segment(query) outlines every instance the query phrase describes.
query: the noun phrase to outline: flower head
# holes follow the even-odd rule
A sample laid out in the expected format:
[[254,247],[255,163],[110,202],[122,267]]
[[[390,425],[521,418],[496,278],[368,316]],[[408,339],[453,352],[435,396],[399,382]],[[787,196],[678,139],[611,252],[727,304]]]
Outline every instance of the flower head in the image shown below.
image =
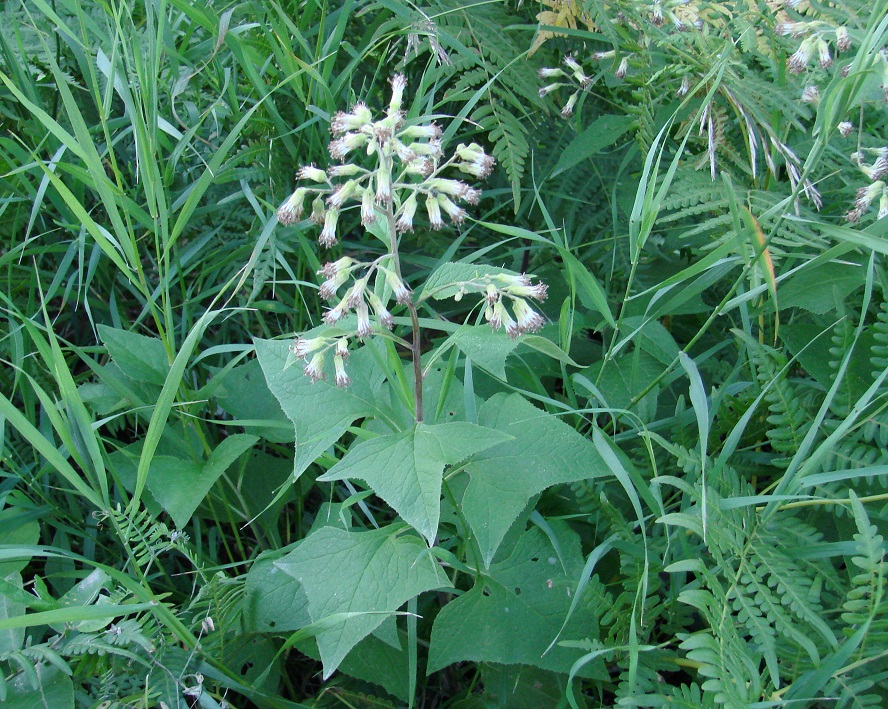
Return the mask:
[[415,191],[410,194],[401,207],[395,229],[399,232],[413,231],[413,220],[417,207],[417,195]]
[[279,209],[277,213],[277,219],[283,225],[289,225],[299,221],[303,213],[304,202],[307,191],[306,188],[301,187],[296,189],[284,204]]
[[522,333],[539,331],[544,325],[545,321],[543,317],[529,306],[525,300],[521,298],[517,298],[513,300],[512,305],[519,330]]
[[305,375],[312,379],[313,383],[323,379],[326,379],[326,375],[323,370],[325,358],[324,352],[319,352],[314,354],[310,362],[305,365],[304,370]]
[[326,248],[330,248],[337,243],[336,231],[336,227],[338,219],[339,210],[335,208],[330,208],[325,215],[323,229],[319,237],[319,243]]
[[348,386],[351,384],[351,380],[345,370],[345,359],[337,353],[334,355],[335,383],[337,387],[343,388]]

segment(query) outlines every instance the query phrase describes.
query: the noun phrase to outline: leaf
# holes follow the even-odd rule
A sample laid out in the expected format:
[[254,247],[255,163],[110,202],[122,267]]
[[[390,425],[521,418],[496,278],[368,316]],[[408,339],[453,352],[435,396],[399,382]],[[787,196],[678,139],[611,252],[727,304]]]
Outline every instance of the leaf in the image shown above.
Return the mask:
[[277,563],[280,568],[301,582],[308,598],[308,609],[313,623],[337,614],[350,614],[316,636],[324,668],[324,680],[333,673],[351,648],[378,627],[389,614],[393,613],[408,600],[425,591],[450,586],[449,580],[429,554],[426,546],[419,538],[402,534],[403,527],[388,527],[369,531],[351,532],[332,527],[324,527],[311,534],[293,551]]
[[[216,398],[220,406],[243,425],[242,421],[249,421],[251,424],[248,430],[270,441],[285,443],[294,441],[294,435],[291,423],[283,411],[278,401],[269,390],[258,361],[253,360],[235,368],[225,374]],[[255,425],[260,422],[267,425]]]
[[569,273],[577,281],[579,298],[584,305],[600,313],[611,327],[616,328],[617,326],[609,306],[606,292],[595,277],[580,260],[564,248],[560,253]]
[[161,340],[136,333],[99,324],[97,330],[114,363],[130,378],[136,381],[143,381],[159,386],[163,385],[171,366],[167,353]]
[[486,402],[479,412],[479,424],[508,433],[514,440],[500,444],[478,455],[466,468],[471,480],[463,496],[462,509],[478,540],[487,567],[507,532],[531,497],[556,484],[611,475],[610,470],[592,443],[560,420],[536,408],[519,395],[499,394]]
[[465,325],[454,336],[455,345],[468,356],[474,364],[479,366],[502,380],[506,380],[505,363],[506,359],[520,343],[516,340],[504,335],[503,333],[494,331],[488,326],[483,325],[473,326]]
[[[537,526],[523,533],[509,558],[492,566],[470,591],[449,603],[438,615],[433,626],[429,654],[429,674],[457,662],[466,661],[531,665],[556,672],[567,673],[574,662],[585,653],[581,650],[557,646],[546,652],[553,639],[557,636],[571,605],[583,567],[579,536],[564,523],[556,522],[551,525],[556,530],[560,554]],[[564,640],[578,640],[597,637],[599,610],[581,602],[581,610],[573,615],[562,633]]]
[[848,263],[828,262],[813,268],[805,268],[792,277],[789,281],[780,287],[780,308],[798,307],[817,314],[824,314],[834,310],[842,304],[847,296],[863,284],[866,278],[860,265]]
[[432,544],[436,536],[440,517],[441,480],[445,465],[453,465],[476,453],[511,438],[503,433],[465,422],[451,422],[432,426],[421,423],[407,431],[378,437],[358,444],[338,463],[318,480],[323,482],[353,478],[363,480],[403,518]]
[[[664,366],[644,352],[634,352],[630,354],[618,356],[608,361],[600,361],[574,375],[574,382],[591,394],[595,394],[587,385],[598,381],[597,389],[605,399],[602,403],[613,409],[628,409],[632,399],[662,373]],[[600,374],[603,367],[604,373]]]
[[632,127],[634,119],[631,115],[603,115],[598,118],[565,148],[552,173],[553,177],[600,152],[611,145]]
[[168,456],[156,456],[152,464],[148,482],[148,487],[155,498],[170,515],[178,528],[184,527],[216,481],[234,461],[259,441],[258,437],[245,434],[233,434],[221,442],[213,451],[207,461],[203,464]]
[[[4,544],[28,546],[37,544],[40,534],[40,524],[36,520],[30,519],[22,524],[20,517],[22,510],[15,507],[9,507],[4,510],[0,510],[0,534]],[[0,578],[8,575],[23,570],[28,564],[28,559],[19,560],[0,563]]]
[[[8,628],[0,632],[0,655],[16,651],[20,649],[24,641],[25,628]],[[25,614],[25,605],[12,598],[12,594],[2,593],[4,588],[0,587],[0,619],[4,619],[19,616]],[[22,590],[22,578],[19,573],[15,572],[6,576],[4,580],[12,585],[18,590]]]
[[550,340],[544,337],[537,335],[527,335],[518,340],[518,344],[523,344],[536,350],[541,353],[566,364],[576,367],[580,366],[566,353],[560,347]]
[[348,427],[358,418],[385,415],[379,410],[377,391],[382,378],[372,360],[371,343],[354,353],[349,359],[349,370],[353,384],[349,389],[342,389],[322,381],[315,382],[305,375],[301,367],[292,366],[285,370],[289,354],[289,344],[283,341],[255,340],[258,358],[270,389],[295,427],[296,453],[294,463],[294,479],[299,477],[317,457],[339,439]]
[[253,564],[247,574],[244,590],[243,613],[244,633],[284,633],[297,630],[310,624],[311,620],[308,611],[308,599],[300,583],[275,564],[273,559],[260,557]]
[[19,674],[7,684],[8,694],[3,704],[4,709],[74,709],[74,689],[72,680],[52,665],[40,664],[35,667],[38,679],[38,687],[32,687],[26,674]]

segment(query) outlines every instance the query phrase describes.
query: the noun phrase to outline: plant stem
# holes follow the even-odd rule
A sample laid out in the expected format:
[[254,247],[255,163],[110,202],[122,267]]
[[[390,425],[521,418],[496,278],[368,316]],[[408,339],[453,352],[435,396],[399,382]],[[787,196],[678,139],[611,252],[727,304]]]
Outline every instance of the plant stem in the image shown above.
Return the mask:
[[[415,421],[420,424],[423,420],[423,396],[421,358],[420,328],[416,306],[411,297],[407,303],[407,307],[410,314],[412,327],[412,336],[410,348],[413,363],[414,379],[414,395]],[[388,206],[385,211],[390,242],[390,252],[392,256],[394,270],[399,279],[403,280],[401,272],[398,250],[398,240],[395,219],[392,207]]]

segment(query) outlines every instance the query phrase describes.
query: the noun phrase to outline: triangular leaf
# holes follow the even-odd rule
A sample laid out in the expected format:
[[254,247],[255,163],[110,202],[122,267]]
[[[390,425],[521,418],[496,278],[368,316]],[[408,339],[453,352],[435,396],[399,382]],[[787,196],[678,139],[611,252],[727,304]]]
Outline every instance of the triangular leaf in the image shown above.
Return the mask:
[[326,474],[317,479],[324,481],[340,480],[349,478],[363,480],[410,524],[432,544],[436,535],[440,516],[441,479],[445,465],[454,464],[474,454],[511,438],[507,434],[464,422],[453,422],[429,426],[421,423],[407,431],[383,436],[360,443]]
[[[560,555],[540,528],[533,528],[524,533],[509,558],[492,566],[488,575],[479,580],[473,589],[448,604],[437,616],[432,631],[428,672],[434,672],[456,662],[467,661],[531,665],[565,674],[584,652],[557,646],[546,652],[547,647],[557,635],[568,612],[582,572],[583,564],[578,536],[563,523],[553,523],[559,543]],[[582,612],[574,613],[561,638],[578,640],[597,637],[597,610],[584,603]]]
[[507,531],[531,497],[556,484],[610,475],[610,470],[592,443],[559,419],[536,408],[519,395],[496,395],[486,403],[479,413],[479,423],[513,436],[514,440],[499,445],[480,454],[467,467],[471,480],[463,497],[462,510],[476,536],[488,566]]
[[377,391],[381,378],[372,360],[371,343],[354,353],[349,360],[349,370],[353,383],[349,389],[338,388],[323,381],[315,382],[304,374],[303,369],[298,363],[285,369],[290,356],[289,343],[282,341],[258,340],[254,341],[259,361],[269,387],[294,425],[296,432],[296,451],[294,463],[294,478],[298,478],[317,457],[334,443],[356,419],[380,414]]
[[418,537],[399,534],[404,528],[389,527],[354,533],[333,527],[324,527],[311,534],[292,552],[276,563],[284,571],[301,582],[308,598],[309,613],[314,623],[331,616],[345,613],[343,619],[318,633],[317,641],[324,667],[324,679],[332,674],[352,647],[378,627],[388,615],[395,612],[408,600],[425,591],[450,586],[449,580],[427,551],[425,544]]

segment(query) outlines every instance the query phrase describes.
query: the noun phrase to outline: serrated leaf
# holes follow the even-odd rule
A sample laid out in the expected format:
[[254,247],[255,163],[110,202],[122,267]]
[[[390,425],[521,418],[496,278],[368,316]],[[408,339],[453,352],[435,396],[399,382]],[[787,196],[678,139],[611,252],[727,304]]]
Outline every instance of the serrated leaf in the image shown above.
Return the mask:
[[556,484],[611,475],[610,471],[593,444],[559,419],[536,408],[519,395],[504,395],[500,394],[487,401],[479,412],[479,424],[510,434],[515,439],[496,446],[478,455],[467,467],[471,480],[463,497],[462,510],[478,540],[485,562],[488,567],[507,530],[527,504],[531,497]]
[[146,382],[162,387],[172,365],[161,340],[136,333],[99,324],[97,330],[114,363],[119,367],[126,376],[135,381]]
[[419,538],[402,534],[404,527],[390,527],[354,533],[333,527],[324,527],[311,534],[292,552],[276,563],[282,569],[301,583],[308,598],[308,609],[313,623],[338,614],[350,614],[331,626],[320,631],[316,637],[324,668],[324,679],[332,674],[352,647],[378,627],[387,616],[395,612],[408,600],[425,591],[450,586],[449,580],[429,554],[426,546]]
[[148,481],[148,487],[155,499],[169,514],[178,528],[184,527],[216,481],[234,461],[259,441],[258,437],[245,434],[233,434],[221,442],[213,451],[207,461],[202,464],[169,456],[156,456],[151,466]]
[[356,419],[380,415],[377,392],[382,378],[374,364],[369,348],[372,343],[355,352],[349,359],[349,371],[353,382],[350,388],[342,389],[322,381],[314,383],[298,365],[285,369],[289,353],[289,344],[283,341],[255,340],[256,351],[268,386],[295,427],[296,450],[294,464],[294,479],[299,477],[317,457],[334,443]]
[[216,396],[219,405],[236,419],[257,422],[268,422],[268,425],[251,425],[248,430],[270,441],[288,443],[294,441],[294,434],[291,423],[283,411],[278,401],[270,391],[258,361],[252,360],[227,372]]
[[421,423],[406,431],[383,436],[359,443],[338,463],[318,480],[329,481],[348,479],[359,479],[364,481],[402,517],[432,544],[437,532],[440,515],[441,480],[445,465],[452,465],[474,454],[512,438],[502,432],[463,422],[452,422],[430,426]]
[[[531,665],[565,674],[585,651],[556,646],[547,653],[546,649],[557,635],[569,610],[583,567],[579,537],[563,523],[554,524],[560,548],[557,553],[543,531],[535,527],[524,533],[509,558],[493,565],[472,590],[452,601],[438,615],[433,626],[429,656],[429,672],[434,672],[456,662],[465,661]],[[598,610],[584,603],[581,611],[573,615],[562,633],[562,640],[578,640],[598,637]]]

